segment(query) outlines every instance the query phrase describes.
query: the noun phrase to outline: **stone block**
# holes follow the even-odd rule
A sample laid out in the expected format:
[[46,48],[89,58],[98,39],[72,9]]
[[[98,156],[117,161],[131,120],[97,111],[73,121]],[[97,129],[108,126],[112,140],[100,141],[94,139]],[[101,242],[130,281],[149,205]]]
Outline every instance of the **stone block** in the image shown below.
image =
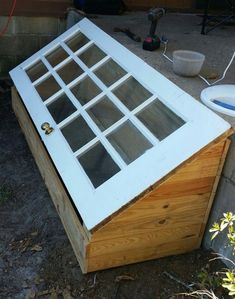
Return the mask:
[[1,38],[0,49],[0,55],[7,56],[20,56],[31,55],[37,51],[38,51],[39,47],[38,37],[29,35],[24,35],[22,36],[4,36]]
[[25,17],[19,16],[21,17],[15,17],[15,33],[18,34],[34,34],[41,35],[39,34],[48,35],[58,35],[58,26],[59,20],[58,18],[48,17]]

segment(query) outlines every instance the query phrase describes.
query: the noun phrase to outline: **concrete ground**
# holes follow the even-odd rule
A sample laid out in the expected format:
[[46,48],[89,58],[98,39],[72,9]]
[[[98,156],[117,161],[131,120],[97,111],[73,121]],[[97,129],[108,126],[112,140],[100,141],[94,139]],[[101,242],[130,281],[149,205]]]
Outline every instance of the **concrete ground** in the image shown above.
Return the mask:
[[[31,298],[69,298],[113,299],[130,298],[157,299],[181,298],[185,296],[176,294],[189,291],[189,284],[196,283],[193,288],[200,288],[198,273],[210,273],[219,269],[219,264],[208,265],[209,253],[204,250],[199,250],[185,255],[170,257],[148,262],[90,274],[83,276],[81,272],[66,235],[33,159],[10,106],[10,92],[8,86],[3,84],[0,94],[0,188],[1,195],[0,210],[0,298],[12,298],[16,299]],[[235,48],[235,27],[221,27],[213,31],[207,36],[200,35],[200,18],[193,15],[187,15],[169,14],[160,20],[157,31],[159,35],[165,35],[169,40],[168,54],[171,58],[172,51],[178,49],[187,49],[199,51],[207,55],[204,72],[222,74]],[[141,44],[131,40],[122,33],[113,33],[113,27],[128,27],[143,38],[147,35],[150,25],[144,13],[133,13],[120,16],[101,16],[92,19],[95,23],[137,55],[194,97],[199,100],[201,90],[207,86],[198,78],[184,78],[173,74],[171,65],[162,55],[162,49],[152,52],[146,52],[142,50]],[[224,171],[219,193],[216,199],[216,213],[217,217],[227,191],[226,208],[233,209],[234,183],[234,157],[235,149],[233,145]],[[233,63],[223,83],[234,83],[235,68]],[[204,286],[212,288],[208,281],[204,281]],[[229,121],[234,122],[230,117]]]

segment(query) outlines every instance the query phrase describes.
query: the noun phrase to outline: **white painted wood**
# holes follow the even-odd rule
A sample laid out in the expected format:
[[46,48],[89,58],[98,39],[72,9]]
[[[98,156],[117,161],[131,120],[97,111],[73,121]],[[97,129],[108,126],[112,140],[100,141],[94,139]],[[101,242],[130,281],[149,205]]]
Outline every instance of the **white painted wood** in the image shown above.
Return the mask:
[[[88,19],[84,19],[10,72],[12,78],[34,122],[39,134],[64,182],[86,226],[90,230],[130,201],[216,138],[230,128],[229,124],[190,96],[117,42],[93,24]],[[70,87],[74,85],[81,77],[66,86],[55,71],[59,66],[52,68],[46,61],[44,56],[60,44],[68,53],[92,78],[103,91],[102,95],[107,94],[113,102],[126,115],[110,128],[103,132],[93,123],[85,109],[100,99],[100,95],[90,103],[82,107],[70,91]],[[104,61],[111,57],[127,71],[127,75],[114,85],[116,85],[126,78],[132,75],[149,90],[153,93],[153,97],[131,112],[111,93],[114,86],[107,88],[92,72],[101,62],[89,69],[81,61],[66,45],[64,41],[80,31],[92,41],[77,52],[82,51],[93,42],[107,54]],[[43,79],[41,78],[32,84],[24,70],[30,66],[40,59],[44,61],[49,71],[55,78],[61,89],[56,96],[62,92],[66,93],[78,110],[57,126],[46,108],[46,104],[55,99],[55,95],[43,103],[33,85],[38,83]],[[109,143],[106,138],[109,133],[128,118],[133,121],[145,136],[155,145],[142,156],[127,166]],[[186,121],[185,125],[160,142],[134,117],[135,113],[156,98],[158,98],[178,115]],[[122,170],[95,190],[76,158],[99,140],[100,140]],[[74,154],[63,137],[60,129],[72,120],[80,113],[88,123],[97,137]],[[41,124],[47,120],[55,130],[48,137],[41,129]]]

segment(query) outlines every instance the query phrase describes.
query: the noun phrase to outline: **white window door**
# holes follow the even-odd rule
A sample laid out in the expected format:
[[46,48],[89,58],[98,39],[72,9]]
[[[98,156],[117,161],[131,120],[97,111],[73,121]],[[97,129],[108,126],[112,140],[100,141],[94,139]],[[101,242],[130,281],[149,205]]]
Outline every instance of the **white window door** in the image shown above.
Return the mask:
[[228,124],[197,102],[168,80],[114,40],[89,21],[84,19],[16,68],[10,74],[30,115],[86,226],[91,229],[142,192],[229,128]]

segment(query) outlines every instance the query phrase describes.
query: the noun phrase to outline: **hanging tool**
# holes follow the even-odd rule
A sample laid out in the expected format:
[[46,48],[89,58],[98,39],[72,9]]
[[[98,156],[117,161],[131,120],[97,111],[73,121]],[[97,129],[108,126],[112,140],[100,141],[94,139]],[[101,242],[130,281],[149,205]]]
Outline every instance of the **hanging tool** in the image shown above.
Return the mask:
[[128,37],[137,42],[141,42],[141,38],[129,30],[129,28],[124,28],[116,27],[112,30],[115,32],[121,32],[125,33]]
[[158,49],[160,46],[161,41],[160,39],[155,33],[158,21],[164,14],[165,16],[165,9],[161,8],[153,8],[149,10],[148,15],[148,20],[151,21],[151,25],[149,34],[145,39],[143,43],[143,48],[144,50],[153,51],[156,49]]

